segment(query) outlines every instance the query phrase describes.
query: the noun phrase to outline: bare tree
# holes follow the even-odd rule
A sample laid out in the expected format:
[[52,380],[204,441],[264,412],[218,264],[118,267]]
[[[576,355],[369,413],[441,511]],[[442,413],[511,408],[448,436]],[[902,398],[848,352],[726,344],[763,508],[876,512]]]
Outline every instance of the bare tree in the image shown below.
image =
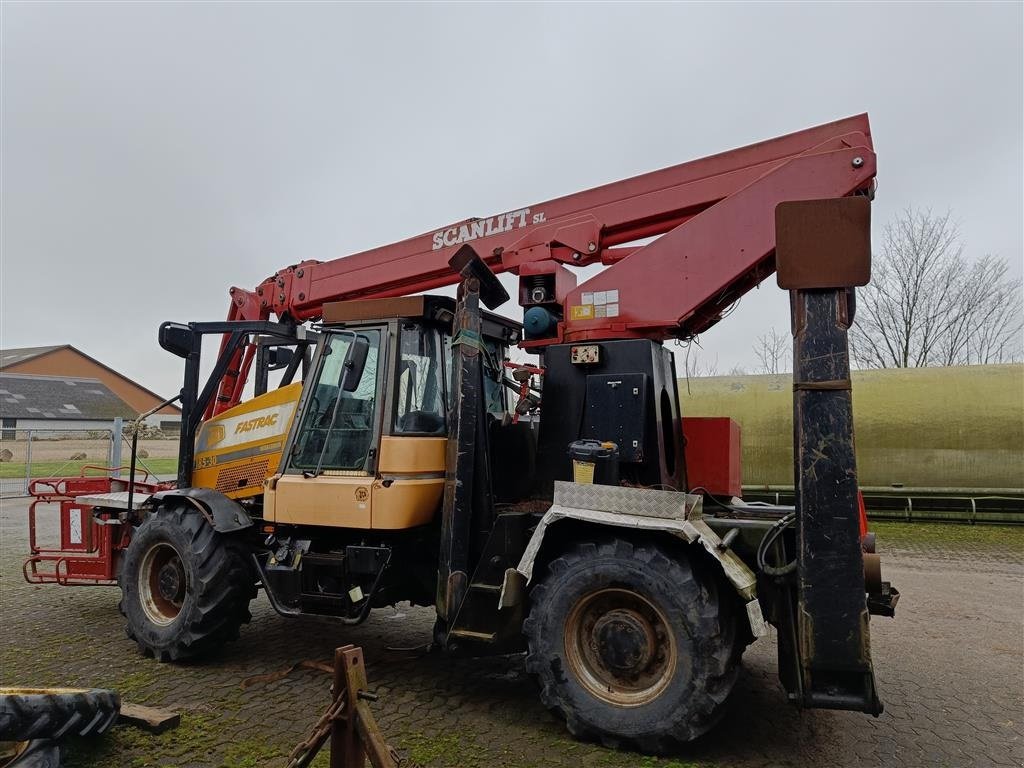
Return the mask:
[[780,334],[773,326],[768,332],[758,337],[752,348],[760,364],[760,372],[768,374],[776,374],[788,372],[789,368],[788,362],[791,358],[791,343],[789,334]]
[[683,342],[677,341],[676,345],[686,350],[676,355],[677,366],[681,356],[682,360],[682,377],[686,380],[687,394],[690,395],[690,379],[715,376],[719,375],[717,354],[713,361],[701,360],[702,351],[696,338]]
[[711,377],[719,375],[717,357],[713,360],[704,360],[698,355],[692,355],[688,352],[684,357],[684,373],[685,377],[690,378]]
[[1010,275],[1006,261],[992,256],[986,256],[970,266],[962,293],[962,300],[970,305],[970,310],[963,312],[960,322],[950,324],[947,335],[938,345],[939,365],[987,364],[1021,360],[1022,354],[1022,333],[1024,329],[1024,303],[1020,283]]
[[1019,282],[1009,275],[1006,261],[990,255],[972,263],[966,259],[960,235],[950,213],[940,216],[908,209],[885,228],[881,246],[873,258],[871,283],[857,292],[856,319],[849,335],[855,360],[863,367],[910,367],[1003,362],[1021,359],[1021,333],[1024,328],[1024,303]]
[[687,379],[691,378],[710,377],[719,375],[717,354],[712,361],[705,357],[705,352],[701,346],[697,337],[684,341],[677,340],[675,343],[682,351],[676,354],[677,366],[680,356],[682,360],[682,376]]

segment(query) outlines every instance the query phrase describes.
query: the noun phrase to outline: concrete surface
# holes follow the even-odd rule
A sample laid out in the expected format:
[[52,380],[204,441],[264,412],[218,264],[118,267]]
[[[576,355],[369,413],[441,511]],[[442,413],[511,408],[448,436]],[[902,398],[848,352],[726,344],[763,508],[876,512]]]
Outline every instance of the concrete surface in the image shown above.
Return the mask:
[[[117,588],[30,586],[19,573],[27,547],[26,500],[3,500],[0,515],[0,685],[111,687],[133,702],[182,710],[182,726],[158,737],[120,726],[99,742],[69,744],[68,766],[229,766],[237,768],[284,764],[284,756],[303,738],[328,703],[329,675],[303,667],[276,681],[240,687],[246,678],[285,669],[302,660],[329,660],[336,646],[353,642],[364,647],[370,681],[382,698],[372,706],[386,735],[408,760],[426,766],[661,766],[665,768],[781,766],[1024,766],[1024,530],[988,527],[881,524],[877,526],[886,575],[903,592],[896,619],[874,619],[871,626],[878,683],[887,711],[878,719],[846,712],[798,711],[787,705],[775,676],[774,640],[770,637],[750,648],[727,717],[713,732],[671,759],[657,759],[575,742],[541,705],[520,657],[457,661],[411,651],[429,641],[431,611],[407,608],[378,611],[361,627],[345,628],[324,620],[285,620],[274,614],[263,596],[253,603],[254,622],[217,658],[202,664],[166,665],[141,657],[122,631]],[[314,765],[328,765],[323,754]]]

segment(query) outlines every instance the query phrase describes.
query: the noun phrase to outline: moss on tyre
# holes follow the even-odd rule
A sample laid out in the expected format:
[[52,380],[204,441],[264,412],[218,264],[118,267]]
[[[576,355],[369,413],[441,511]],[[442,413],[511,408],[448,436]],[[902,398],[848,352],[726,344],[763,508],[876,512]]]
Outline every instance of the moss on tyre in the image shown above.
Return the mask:
[[256,593],[255,577],[242,548],[232,536],[218,534],[200,513],[192,507],[172,505],[148,516],[134,533],[121,565],[119,579],[122,595],[120,608],[127,620],[126,633],[136,642],[143,653],[164,662],[197,657],[221,647],[226,641],[236,639],[241,625],[251,619],[247,606]]
[[526,666],[539,682],[543,704],[564,718],[571,733],[580,739],[599,740],[609,746],[630,745],[648,753],[662,753],[703,734],[717,722],[737,677],[735,618],[728,595],[720,593],[718,580],[653,544],[635,545],[622,539],[603,542],[585,542],[550,562],[544,576],[531,593],[531,611],[524,625],[529,647]]
[[39,739],[59,739],[70,736],[88,737],[104,733],[116,721],[120,708],[120,697],[113,691],[101,689],[32,689],[0,688],[0,741],[23,741]]

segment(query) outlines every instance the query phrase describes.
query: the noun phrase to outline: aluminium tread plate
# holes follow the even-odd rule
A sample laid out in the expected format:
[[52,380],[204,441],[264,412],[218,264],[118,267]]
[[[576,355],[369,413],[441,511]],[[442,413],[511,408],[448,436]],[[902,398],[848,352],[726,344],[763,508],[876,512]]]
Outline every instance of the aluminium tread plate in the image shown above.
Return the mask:
[[[75,502],[86,507],[98,507],[128,510],[129,493],[126,491],[114,492],[76,496]],[[138,510],[144,502],[149,499],[151,493],[137,492],[133,494],[131,509]]]

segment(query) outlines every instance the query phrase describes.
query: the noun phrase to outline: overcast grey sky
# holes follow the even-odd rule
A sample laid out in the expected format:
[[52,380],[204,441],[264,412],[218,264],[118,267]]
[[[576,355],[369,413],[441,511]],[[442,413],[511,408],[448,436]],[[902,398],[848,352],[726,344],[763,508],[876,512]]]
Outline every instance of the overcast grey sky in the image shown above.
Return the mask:
[[[874,230],[907,205],[955,211],[969,253],[1004,255],[1019,275],[1022,253],[1022,3],[910,4],[449,5],[2,3],[2,347],[70,343],[164,394],[180,387],[181,362],[158,348],[155,329],[162,320],[223,319],[229,285],[253,286],[282,266],[307,258],[326,260],[440,227],[468,216],[485,216],[868,110],[880,163]],[[701,338],[705,356],[725,371],[737,364],[753,367],[752,339],[769,327],[788,330],[787,299],[771,279],[744,300],[731,317]]]

